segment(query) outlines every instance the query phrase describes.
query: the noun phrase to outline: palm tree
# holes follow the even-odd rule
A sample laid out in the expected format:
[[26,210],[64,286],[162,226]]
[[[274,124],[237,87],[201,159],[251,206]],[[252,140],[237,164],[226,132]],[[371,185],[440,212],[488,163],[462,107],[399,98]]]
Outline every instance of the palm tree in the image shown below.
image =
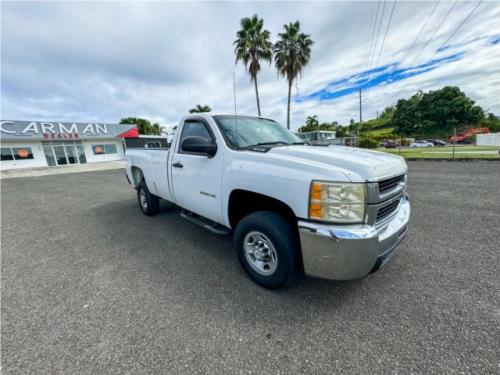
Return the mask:
[[191,108],[189,111],[189,113],[202,113],[209,112],[212,110],[210,106],[206,105],[203,105],[197,104],[195,108]]
[[319,122],[317,118],[317,114],[312,116],[308,116],[306,120],[304,125],[298,129],[298,132],[303,133],[301,132],[306,132],[315,131],[319,129]]
[[294,80],[301,74],[303,69],[309,63],[311,53],[311,49],[313,42],[309,35],[300,32],[300,23],[297,21],[284,26],[285,32],[278,34],[279,40],[275,44],[273,49],[274,53],[275,65],[278,71],[278,74],[286,78],[288,82],[288,96],[287,119],[287,128],[290,129],[290,110],[291,90]]
[[319,122],[317,118],[317,115],[312,115],[314,116],[308,116],[306,120],[305,125],[309,128],[316,128],[319,126]]
[[258,116],[261,116],[260,104],[257,81],[257,75],[261,68],[260,60],[268,61],[270,65],[272,61],[272,44],[270,40],[270,32],[263,29],[263,19],[259,19],[257,15],[254,15],[250,18],[246,17],[240,20],[241,29],[236,34],[237,39],[232,43],[235,47],[236,63],[241,60],[248,69],[251,79],[254,83],[256,96]]

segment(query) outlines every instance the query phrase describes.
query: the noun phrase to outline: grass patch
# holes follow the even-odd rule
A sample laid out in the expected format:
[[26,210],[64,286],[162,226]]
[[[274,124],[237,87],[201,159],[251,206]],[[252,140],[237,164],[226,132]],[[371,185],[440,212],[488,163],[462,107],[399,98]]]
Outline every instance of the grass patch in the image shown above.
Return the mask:
[[374,137],[375,136],[381,136],[391,134],[393,133],[393,127],[389,127],[387,128],[383,128],[371,130],[370,129],[367,133],[367,135]]
[[[408,158],[451,159],[453,158],[453,148],[448,146],[446,147],[418,148],[413,149],[407,148],[402,148],[400,153],[399,148],[393,149],[379,148],[376,150],[398,155]],[[499,153],[500,147],[482,146],[457,146],[455,149],[455,158],[478,159],[485,158],[492,159],[490,158],[500,159],[500,155]]]

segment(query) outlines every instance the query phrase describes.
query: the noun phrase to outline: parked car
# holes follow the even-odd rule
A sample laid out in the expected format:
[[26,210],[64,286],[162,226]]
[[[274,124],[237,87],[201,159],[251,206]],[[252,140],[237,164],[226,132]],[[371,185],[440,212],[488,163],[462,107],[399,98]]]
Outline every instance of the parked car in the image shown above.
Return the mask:
[[420,140],[422,141],[415,141],[410,144],[410,148],[434,147],[434,144],[424,140]]
[[445,146],[447,144],[446,142],[439,139],[427,139],[429,140],[425,140],[430,143],[431,143],[435,146]]
[[[198,114],[182,118],[169,148],[126,148],[127,180],[136,187],[139,206],[145,215],[155,215],[159,210],[159,200],[164,199],[181,207],[180,216],[216,234],[225,235],[232,234],[235,251],[243,268],[255,282],[267,288],[274,289],[289,285],[302,270],[308,275],[324,278],[342,280],[360,278],[382,267],[393,254],[406,235],[410,216],[410,203],[406,192],[407,178],[407,166],[403,158],[385,153],[341,146],[317,147],[307,145],[281,125],[272,120],[246,116]],[[177,244],[179,253],[183,251],[182,244]]]
[[385,148],[397,148],[398,146],[398,144],[394,141],[387,141],[385,144]]

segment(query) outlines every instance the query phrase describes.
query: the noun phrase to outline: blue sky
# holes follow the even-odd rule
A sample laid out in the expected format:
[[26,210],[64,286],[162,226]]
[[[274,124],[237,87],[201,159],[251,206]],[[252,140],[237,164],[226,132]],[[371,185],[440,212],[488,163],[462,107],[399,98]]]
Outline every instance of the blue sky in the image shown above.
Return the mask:
[[[254,88],[242,65],[235,65],[232,43],[241,18],[257,13],[264,21],[274,41],[286,22],[300,20],[303,30],[314,39],[311,61],[293,87],[292,128],[298,128],[309,115],[318,115],[320,121],[348,122],[350,118],[358,119],[358,89],[363,88],[363,118],[370,118],[401,97],[409,97],[418,90],[435,90],[447,85],[457,85],[487,110],[500,114],[500,22],[500,2],[484,2],[457,32],[452,33],[477,3],[459,1],[452,9],[453,2],[397,2],[390,24],[388,24],[392,2],[387,2],[379,34],[373,34],[376,11],[384,2],[237,2],[198,3],[163,2],[1,2],[1,119],[114,122],[125,116],[144,116],[170,128],[195,104],[208,104],[218,113],[230,113],[234,110],[232,82],[236,73],[238,113],[256,115]],[[287,86],[285,80],[277,76],[275,68],[264,63],[258,78],[263,115],[285,123]]]
[[461,52],[451,55],[434,59],[424,63],[408,67],[400,67],[399,62],[365,71],[331,82],[324,88],[306,95],[299,95],[294,98],[296,102],[301,102],[311,100],[327,101],[336,99],[358,93],[360,90],[365,91],[380,86],[402,81],[414,76],[421,75],[438,68],[448,63],[460,60],[463,56],[465,52]]

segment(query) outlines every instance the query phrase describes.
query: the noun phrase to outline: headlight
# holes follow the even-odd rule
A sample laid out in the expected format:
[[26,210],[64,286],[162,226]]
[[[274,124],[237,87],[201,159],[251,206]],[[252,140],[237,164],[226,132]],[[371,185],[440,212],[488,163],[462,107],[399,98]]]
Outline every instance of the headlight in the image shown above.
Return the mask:
[[313,181],[310,190],[309,213],[309,219],[341,223],[359,223],[364,221],[365,211],[365,184],[359,183],[332,183]]

